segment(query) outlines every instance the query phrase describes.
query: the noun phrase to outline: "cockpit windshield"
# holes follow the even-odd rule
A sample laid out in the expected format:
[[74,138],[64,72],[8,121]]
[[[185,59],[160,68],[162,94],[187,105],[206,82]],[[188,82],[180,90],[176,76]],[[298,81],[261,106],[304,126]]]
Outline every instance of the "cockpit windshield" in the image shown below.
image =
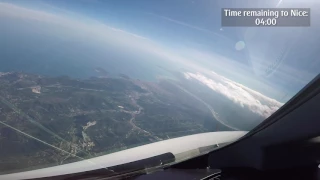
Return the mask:
[[[0,174],[15,173],[67,164],[126,150],[148,144],[201,133],[229,131],[249,131],[269,117],[293,97],[320,72],[319,46],[319,23],[315,9],[320,4],[315,2],[305,5],[299,1],[283,0],[256,1],[164,0],[159,1],[141,0],[134,1],[112,0],[52,0],[14,1],[1,0],[0,5]],[[283,16],[288,13],[288,23]]]

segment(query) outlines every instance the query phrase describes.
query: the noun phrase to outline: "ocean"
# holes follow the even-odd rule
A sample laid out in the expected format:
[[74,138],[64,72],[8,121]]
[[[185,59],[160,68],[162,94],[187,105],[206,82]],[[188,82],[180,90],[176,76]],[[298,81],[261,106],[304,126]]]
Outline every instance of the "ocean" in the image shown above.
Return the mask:
[[15,71],[21,71],[29,73],[39,74],[49,76],[60,76],[65,75],[76,78],[87,78],[100,75],[93,69],[98,68],[102,68],[106,70],[110,76],[117,76],[121,73],[133,78],[150,81],[154,81],[160,75],[169,75],[168,72],[158,67],[159,66],[170,68],[163,60],[157,58],[146,54],[140,54],[130,50],[116,48],[112,44],[97,42],[87,37],[88,40],[82,40],[67,36],[57,30],[55,34],[48,34],[49,30],[43,30],[40,24],[34,27],[29,27],[23,22],[13,24],[9,22],[0,21],[6,27],[0,30],[0,72]]

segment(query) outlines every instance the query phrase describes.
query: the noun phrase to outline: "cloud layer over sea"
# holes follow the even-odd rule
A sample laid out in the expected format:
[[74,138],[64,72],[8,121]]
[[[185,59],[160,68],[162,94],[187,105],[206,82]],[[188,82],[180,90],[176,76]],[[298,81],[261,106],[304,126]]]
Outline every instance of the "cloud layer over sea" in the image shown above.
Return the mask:
[[200,73],[195,73],[185,72],[184,75],[186,79],[194,79],[207,86],[214,91],[224,96],[243,108],[247,108],[251,111],[265,118],[269,117],[273,113],[280,108],[284,104],[274,99],[268,97],[260,93],[241,84],[233,81],[213,72],[210,78],[205,76]]

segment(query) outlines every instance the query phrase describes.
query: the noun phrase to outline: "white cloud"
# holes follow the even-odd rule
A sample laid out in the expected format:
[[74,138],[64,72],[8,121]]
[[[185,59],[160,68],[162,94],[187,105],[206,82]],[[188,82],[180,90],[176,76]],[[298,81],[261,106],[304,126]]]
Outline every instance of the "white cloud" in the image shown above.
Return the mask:
[[200,73],[193,74],[195,73],[186,72],[184,74],[187,79],[191,79],[192,78],[204,84],[210,88],[214,91],[224,96],[240,106],[247,108],[254,113],[255,113],[266,118],[268,117],[283,105],[283,103],[281,103],[260,93],[249,88],[241,84],[237,83],[218,74],[214,72],[212,74],[212,79],[208,78]]

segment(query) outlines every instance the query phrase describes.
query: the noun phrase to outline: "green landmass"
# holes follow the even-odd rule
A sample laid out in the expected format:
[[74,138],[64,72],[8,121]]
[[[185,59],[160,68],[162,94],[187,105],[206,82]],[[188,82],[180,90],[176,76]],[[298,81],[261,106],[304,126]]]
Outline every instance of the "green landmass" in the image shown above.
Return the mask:
[[115,78],[104,77],[99,79],[95,77],[83,80],[70,78],[66,76],[56,77],[47,77],[19,72],[0,73],[0,172],[5,173],[46,167],[68,163],[102,155],[137,146],[176,137],[205,132],[216,131],[218,126],[210,111],[203,103],[181,90],[173,80],[162,79],[157,82],[148,82],[132,79],[126,76]]

